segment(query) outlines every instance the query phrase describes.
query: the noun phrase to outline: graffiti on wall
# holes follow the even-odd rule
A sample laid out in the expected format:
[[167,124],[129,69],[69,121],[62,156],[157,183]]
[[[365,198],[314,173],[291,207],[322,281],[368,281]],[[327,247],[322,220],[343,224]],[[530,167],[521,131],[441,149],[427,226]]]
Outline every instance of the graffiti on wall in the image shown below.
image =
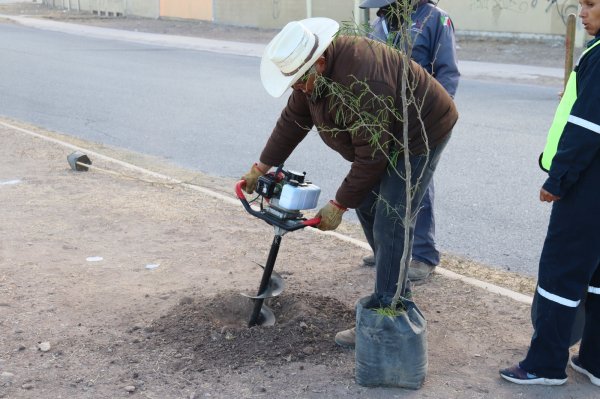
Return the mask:
[[[490,10],[496,19],[502,11],[508,11],[520,13],[525,13],[530,10],[537,8],[540,0],[472,0],[469,7],[473,10]],[[569,14],[573,13],[577,14],[578,8],[577,3],[572,0],[546,0],[545,13],[550,13],[554,6],[557,13],[560,17],[565,25]]]
[[476,10],[504,10],[522,13],[526,12],[529,8],[528,1],[524,0],[473,0],[471,3],[470,8]]
[[281,6],[282,0],[272,0],[272,15],[273,19],[277,19],[280,17],[281,11]]
[[553,5],[556,7],[556,11],[565,25],[566,25],[568,15],[572,13],[576,15],[578,14],[578,8],[577,3],[574,3],[568,0],[548,0],[548,4],[545,10],[546,14],[551,10]]

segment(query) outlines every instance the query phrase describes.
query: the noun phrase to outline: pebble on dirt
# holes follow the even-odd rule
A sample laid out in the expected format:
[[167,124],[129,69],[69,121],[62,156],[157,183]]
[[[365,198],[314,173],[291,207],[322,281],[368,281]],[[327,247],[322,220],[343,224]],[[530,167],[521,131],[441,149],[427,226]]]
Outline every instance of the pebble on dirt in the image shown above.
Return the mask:
[[45,341],[46,342],[39,342],[37,346],[39,350],[43,352],[47,352],[51,349],[51,345],[49,342]]

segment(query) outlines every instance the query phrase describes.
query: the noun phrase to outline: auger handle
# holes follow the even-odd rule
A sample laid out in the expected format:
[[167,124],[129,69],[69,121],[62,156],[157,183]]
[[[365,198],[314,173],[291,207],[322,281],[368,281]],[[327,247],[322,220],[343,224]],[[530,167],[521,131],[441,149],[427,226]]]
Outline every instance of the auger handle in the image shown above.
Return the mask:
[[241,180],[236,183],[235,188],[236,195],[241,202],[247,212],[256,217],[263,220],[269,224],[279,227],[287,231],[293,231],[307,227],[315,227],[320,223],[321,219],[320,217],[295,221],[291,220],[283,220],[275,217],[263,211],[260,211],[253,209],[247,200],[243,190],[247,181]]

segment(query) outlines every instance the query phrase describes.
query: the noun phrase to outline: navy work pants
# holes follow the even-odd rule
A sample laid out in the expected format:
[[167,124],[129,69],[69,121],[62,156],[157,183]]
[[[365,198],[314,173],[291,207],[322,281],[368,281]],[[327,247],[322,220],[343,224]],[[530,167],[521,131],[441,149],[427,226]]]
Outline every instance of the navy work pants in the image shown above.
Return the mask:
[[534,333],[527,356],[520,364],[523,369],[542,377],[559,379],[566,378],[566,369],[569,353],[570,335],[579,303],[585,299],[586,320],[579,355],[583,367],[596,376],[600,378],[600,183],[600,156],[597,155],[590,166],[582,174],[577,182],[563,198],[553,204],[548,230],[539,264],[537,317],[534,321]]

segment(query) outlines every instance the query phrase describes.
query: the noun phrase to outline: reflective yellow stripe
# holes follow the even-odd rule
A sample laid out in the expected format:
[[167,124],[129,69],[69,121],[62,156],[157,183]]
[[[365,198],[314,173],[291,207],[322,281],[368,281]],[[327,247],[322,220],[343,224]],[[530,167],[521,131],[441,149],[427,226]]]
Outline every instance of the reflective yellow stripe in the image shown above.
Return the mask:
[[[572,71],[570,75],[564,92],[554,117],[553,122],[549,130],[545,147],[540,160],[540,166],[547,171],[550,169],[552,161],[557,151],[558,143],[570,116],[571,110],[577,98],[577,80],[575,71]],[[600,39],[584,52],[580,58],[595,47],[600,44]],[[598,127],[598,125],[591,124],[594,126]],[[593,129],[590,130],[600,133]],[[587,126],[579,125],[588,128]]]
[[557,151],[558,143],[568,119],[571,110],[577,98],[576,81],[576,73],[572,70],[568,82],[556,112],[551,126],[548,133],[546,145],[543,152],[540,164],[545,170],[549,170],[551,165],[552,160]]

